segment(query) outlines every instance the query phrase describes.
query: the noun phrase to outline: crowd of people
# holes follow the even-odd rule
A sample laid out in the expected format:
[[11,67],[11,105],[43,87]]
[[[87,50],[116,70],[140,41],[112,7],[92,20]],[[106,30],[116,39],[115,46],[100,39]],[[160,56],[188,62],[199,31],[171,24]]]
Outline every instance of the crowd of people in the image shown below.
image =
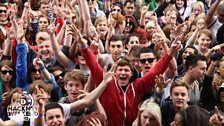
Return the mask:
[[129,126],[219,126],[224,125],[224,46],[223,42],[224,38],[224,1],[218,0],[92,0],[2,0],[0,4],[0,104],[0,126]]

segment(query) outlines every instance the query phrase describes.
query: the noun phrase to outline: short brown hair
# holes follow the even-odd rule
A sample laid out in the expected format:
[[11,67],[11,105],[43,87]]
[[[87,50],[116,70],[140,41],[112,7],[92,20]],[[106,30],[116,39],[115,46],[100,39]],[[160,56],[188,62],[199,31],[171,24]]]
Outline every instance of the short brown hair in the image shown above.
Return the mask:
[[187,91],[188,91],[188,95],[190,95],[189,89],[190,91],[189,85],[188,85],[182,80],[175,80],[172,84],[170,88],[170,93],[171,95],[173,90],[176,86],[177,87],[181,86],[186,87]]
[[72,70],[67,72],[64,77],[64,84],[67,84],[69,80],[74,79],[76,80],[80,80],[83,85],[85,85],[86,81],[87,83],[87,79],[86,76],[83,74],[84,73],[79,70],[75,69]]
[[129,55],[137,58],[140,58],[141,51],[142,47],[138,45],[133,46],[130,50]]
[[204,34],[210,38],[210,40],[212,40],[212,36],[211,31],[210,31],[207,29],[202,29],[199,33],[198,39],[202,33],[203,34]]
[[132,72],[134,72],[134,68],[132,64],[130,59],[126,58],[122,58],[124,57],[120,58],[119,61],[118,59],[116,63],[118,67],[119,66],[129,66],[130,67]]
[[41,80],[37,80],[35,81],[30,85],[29,86],[28,92],[29,94],[33,94],[33,93],[35,90],[35,86],[38,85],[38,87],[43,89],[43,90],[49,94],[51,94],[52,86],[51,84],[44,82],[46,81]]

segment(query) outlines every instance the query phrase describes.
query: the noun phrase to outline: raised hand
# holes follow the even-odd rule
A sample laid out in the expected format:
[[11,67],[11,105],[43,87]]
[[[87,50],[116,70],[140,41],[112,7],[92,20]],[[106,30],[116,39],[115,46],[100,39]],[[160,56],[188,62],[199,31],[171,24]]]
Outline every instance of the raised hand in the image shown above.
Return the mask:
[[77,98],[77,99],[81,99],[88,95],[90,93],[88,92],[83,90],[79,90],[79,94]]
[[48,33],[50,34],[54,34],[55,32],[55,28],[56,30],[55,25],[56,19],[53,20],[52,21],[51,19],[50,24],[47,29],[48,29]]
[[167,85],[169,81],[170,83],[170,79],[166,80],[164,79],[163,75],[160,74],[158,77],[157,75],[155,80],[156,88],[157,89],[159,89],[156,91],[161,92]]
[[35,88],[35,90],[37,93],[35,97],[35,99],[39,105],[44,106],[47,101],[48,98],[49,100],[49,97],[47,93],[41,88],[40,89],[37,85]]
[[11,4],[9,3],[7,4],[8,10],[7,9],[9,16],[10,20],[14,20],[12,19],[15,18],[16,12],[17,14],[15,7]]
[[99,119],[97,118],[93,119],[95,118],[91,118],[91,120],[87,120],[88,123],[92,126],[102,126],[102,125]]
[[163,35],[158,32],[157,31],[154,35],[153,33],[152,39],[153,37],[152,42],[152,43],[157,44],[164,44],[165,43],[166,45],[166,39]]
[[221,44],[217,45],[213,47],[212,47],[211,51],[212,49],[212,52],[217,52],[221,51],[221,50],[224,46],[224,44]]
[[150,6],[150,4],[146,5],[148,6],[143,6],[140,11],[141,15],[145,15],[147,13]]
[[216,105],[215,108],[215,113],[211,116],[209,120],[209,124],[210,124],[213,125],[211,124],[216,125],[220,125],[224,124],[224,118],[220,113]]
[[114,28],[116,25],[116,20],[113,18],[111,13],[110,12],[108,19],[108,24],[110,29]]
[[107,72],[106,73],[106,68],[104,68],[103,79],[103,80],[106,84],[113,80],[115,77],[115,71],[117,67],[117,64],[116,63],[112,65],[111,69]]
[[44,65],[43,61],[38,57],[39,58],[35,58],[33,61],[33,65],[38,67],[39,68],[43,67]]
[[[22,43],[24,38],[24,34],[23,27],[22,25],[19,25],[16,32],[16,38],[18,43]],[[24,21],[19,22],[21,23]]]
[[70,25],[69,27],[71,28],[75,35],[78,35],[79,39],[79,44],[83,45],[87,45],[87,40],[83,38],[83,37],[79,29],[74,25]]
[[173,56],[174,56],[174,54],[178,51],[182,49],[182,45],[180,40],[180,36],[176,37],[173,43],[172,43],[170,48],[168,52],[167,53],[168,55]]

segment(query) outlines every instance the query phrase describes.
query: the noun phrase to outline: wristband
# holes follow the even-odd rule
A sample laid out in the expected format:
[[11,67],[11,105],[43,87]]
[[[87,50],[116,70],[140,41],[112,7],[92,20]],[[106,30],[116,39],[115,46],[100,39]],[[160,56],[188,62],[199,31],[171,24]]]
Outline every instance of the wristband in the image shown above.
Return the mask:
[[45,66],[43,65],[39,67],[39,70],[43,71],[41,70],[45,69]]
[[39,117],[41,117],[45,116],[45,113],[41,114],[38,114]]
[[85,45],[80,45],[79,47],[83,49],[87,47],[87,45],[83,44]]

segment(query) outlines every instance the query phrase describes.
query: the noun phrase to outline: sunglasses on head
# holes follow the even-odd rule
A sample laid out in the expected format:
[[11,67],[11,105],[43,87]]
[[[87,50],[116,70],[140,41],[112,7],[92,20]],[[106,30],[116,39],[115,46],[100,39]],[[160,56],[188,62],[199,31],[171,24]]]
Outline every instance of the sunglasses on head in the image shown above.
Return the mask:
[[14,71],[11,71],[3,70],[0,72],[4,75],[8,74],[7,73],[11,75],[13,75]]
[[2,12],[7,13],[7,10],[0,10],[0,13],[4,13]]
[[63,78],[65,74],[64,72],[60,73],[59,75],[55,76],[55,80],[57,81],[61,75],[62,79]]
[[140,59],[141,64],[145,64],[147,60],[149,64],[150,63],[151,63],[156,59],[154,58],[148,58],[146,59]]

